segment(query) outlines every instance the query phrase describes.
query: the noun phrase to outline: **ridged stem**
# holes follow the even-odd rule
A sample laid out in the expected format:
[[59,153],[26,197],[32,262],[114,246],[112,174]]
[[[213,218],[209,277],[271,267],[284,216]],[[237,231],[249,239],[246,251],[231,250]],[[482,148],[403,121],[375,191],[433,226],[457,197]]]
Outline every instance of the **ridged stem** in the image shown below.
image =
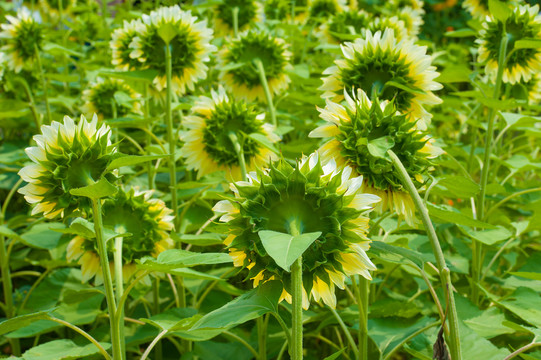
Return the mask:
[[[303,343],[302,304],[302,294],[303,290],[302,275],[302,255],[291,265],[291,277],[292,299],[292,342],[290,350],[291,360],[303,360]],[[290,231],[290,235],[297,236],[301,234],[300,224],[295,220],[294,220],[289,223]]]

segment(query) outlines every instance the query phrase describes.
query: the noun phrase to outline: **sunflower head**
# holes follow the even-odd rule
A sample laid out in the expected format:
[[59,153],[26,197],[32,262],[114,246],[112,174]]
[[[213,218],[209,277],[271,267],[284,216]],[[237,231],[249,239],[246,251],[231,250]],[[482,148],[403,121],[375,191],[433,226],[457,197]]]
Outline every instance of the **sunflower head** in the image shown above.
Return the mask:
[[383,33],[387,29],[392,29],[397,43],[408,38],[408,33],[405,22],[397,16],[388,17],[386,16],[381,16],[376,18],[368,24],[367,28],[373,33],[375,33],[379,31]]
[[213,32],[206,25],[206,21],[200,21],[188,11],[183,11],[176,5],[171,7],[163,7],[150,13],[150,15],[143,15],[142,20],[143,24],[136,29],[137,33],[130,44],[131,52],[130,57],[139,61],[143,69],[153,69],[159,73],[152,82],[158,91],[162,91],[166,86],[165,48],[166,44],[162,37],[164,30],[175,35],[168,43],[171,48],[172,70],[172,85],[173,91],[180,95],[185,93],[187,89],[193,90],[195,82],[206,77],[208,68],[204,63],[210,60],[209,56],[211,52],[217,50],[215,46],[210,44]]
[[41,127],[42,134],[33,136],[37,146],[27,148],[26,152],[33,163],[22,168],[18,174],[29,184],[18,190],[28,202],[35,205],[32,211],[32,215],[41,213],[48,218],[54,218],[59,215],[66,216],[77,210],[84,211],[89,206],[88,199],[76,196],[70,194],[70,190],[93,184],[103,177],[112,182],[116,180],[116,176],[106,170],[112,159],[117,149],[111,144],[110,135],[110,128],[104,124],[98,128],[98,119],[95,115],[90,123],[82,115],[78,125],[69,117],[65,115],[63,124],[55,121],[50,125],[45,125]]
[[400,20],[404,22],[405,28],[407,32],[407,36],[411,38],[416,38],[420,31],[421,27],[424,23],[423,18],[423,12],[419,10],[415,10],[410,7],[403,7],[400,11],[396,16]]
[[343,99],[344,89],[351,94],[352,88],[359,88],[372,97],[377,97],[383,100],[393,100],[399,111],[406,114],[409,119],[421,120],[418,126],[425,126],[432,116],[422,106],[442,103],[440,99],[431,92],[442,88],[441,84],[432,80],[438,76],[435,66],[431,66],[431,58],[426,53],[426,47],[417,46],[411,40],[397,41],[392,29],[386,29],[383,33],[379,31],[373,34],[368,30],[365,38],[359,38],[352,42],[345,43],[341,46],[344,58],[335,61],[336,65],[326,69],[323,74],[328,76],[323,79],[323,84],[319,89],[324,91],[321,97],[339,101]]
[[110,42],[110,46],[112,50],[112,63],[117,70],[123,71],[136,70],[141,68],[142,64],[135,58],[130,57],[130,55],[133,50],[130,46],[131,42],[144,27],[140,19],[135,19],[130,22],[124,21],[123,27],[114,30],[112,34],[112,39]]
[[376,99],[372,103],[363,91],[359,90],[356,96],[351,97],[345,92],[346,102],[344,106],[328,100],[325,109],[319,109],[320,117],[328,123],[310,132],[310,137],[331,138],[320,150],[322,158],[329,162],[333,157],[339,166],[343,165],[352,167],[356,173],[364,175],[363,189],[382,197],[382,202],[377,206],[378,211],[394,210],[410,224],[414,224],[413,202],[405,191],[386,151],[391,149],[399,157],[415,185],[419,187],[423,184],[423,175],[427,174],[431,166],[431,159],[442,153],[441,149],[433,145],[426,132],[417,129],[415,122],[409,121],[406,116],[398,112],[394,101],[380,101]]
[[8,67],[18,73],[23,69],[32,69],[37,52],[41,49],[43,41],[43,27],[39,20],[38,14],[30,12],[27,8],[23,7],[18,12],[16,17],[6,14],[7,24],[1,24],[0,39],[4,39],[4,45],[0,48],[6,55]]
[[361,193],[362,177],[351,177],[352,169],[348,167],[338,170],[332,162],[323,167],[316,152],[308,158],[304,158],[293,167],[284,160],[270,164],[268,169],[258,170],[257,174],[251,174],[249,182],[238,182],[231,185],[236,197],[235,201],[224,200],[216,204],[214,210],[219,213],[225,213],[220,220],[228,223],[230,234],[225,241],[236,266],[242,266],[249,269],[249,277],[254,281],[254,286],[269,280],[281,280],[284,285],[283,299],[291,300],[290,280],[286,271],[275,263],[265,250],[258,233],[263,230],[292,234],[292,223],[302,233],[320,232],[321,234],[303,255],[303,304],[306,309],[309,303],[308,294],[312,294],[316,301],[323,299],[324,303],[332,307],[336,306],[335,285],[343,289],[346,276],[358,274],[370,279],[369,270],[376,270],[366,254],[370,244],[367,236],[369,219],[366,215],[372,204],[380,200],[377,196]]
[[[489,9],[488,0],[465,0],[462,5],[472,16],[472,17],[480,20],[484,20],[488,16],[492,16]],[[513,6],[517,6],[518,1],[512,0],[499,0]]]
[[345,0],[311,0],[308,13],[311,19],[327,19],[332,15],[337,13],[343,11],[345,7]]
[[233,12],[234,8],[238,8],[238,30],[243,31],[248,29],[255,24],[261,21],[263,9],[259,2],[252,0],[224,0],[215,7],[215,22],[217,33],[224,35],[232,35],[234,30],[233,17]]
[[487,17],[487,21],[483,24],[484,29],[480,31],[480,37],[477,41],[479,44],[479,52],[478,61],[483,63],[486,62],[485,72],[494,79],[498,70],[498,59],[501,43],[501,39],[504,33],[504,27],[508,38],[507,49],[508,58],[503,73],[503,82],[514,84],[521,80],[528,81],[532,76],[541,70],[541,50],[538,48],[515,48],[515,43],[520,40],[529,39],[537,39],[541,37],[541,17],[539,14],[539,5],[531,6],[527,5],[523,5],[514,8],[514,10],[504,23],[500,20],[491,17]]
[[[116,111],[116,117],[123,117],[130,113],[141,113],[141,103],[140,101],[141,95],[134,90],[129,85],[118,79],[108,79],[104,80],[99,78],[97,83],[91,85],[89,89],[83,91],[82,99],[86,102],[83,106],[83,111],[87,114],[97,113],[99,119],[113,119]],[[128,96],[132,101],[121,103],[117,103],[115,96],[118,93],[122,93]]]
[[229,90],[237,96],[247,100],[252,101],[265,98],[264,91],[254,60],[257,58],[262,62],[267,80],[271,93],[277,94],[287,88],[290,80],[286,73],[290,66],[289,62],[291,54],[288,50],[284,40],[277,38],[266,32],[249,31],[240,35],[239,39],[234,39],[220,52],[221,78]]
[[239,179],[241,175],[238,160],[237,151],[231,138],[231,134],[235,135],[240,141],[248,169],[254,169],[270,159],[276,159],[276,155],[249,136],[253,134],[263,135],[271,143],[281,140],[274,132],[274,127],[264,122],[264,114],[260,114],[255,107],[241,100],[233,100],[221,86],[217,91],[211,91],[211,97],[201,96],[192,109],[192,113],[184,119],[187,130],[180,136],[184,143],[182,152],[186,159],[187,169],[197,169],[199,177],[222,169],[234,179]]
[[265,0],[264,10],[265,18],[268,20],[279,20],[284,21],[290,16],[291,12],[291,5],[289,0]]
[[388,9],[396,12],[397,11],[406,7],[410,7],[414,10],[422,11],[420,12],[424,13],[424,1],[420,0],[391,0],[389,1],[384,3],[384,6]]
[[42,14],[48,17],[54,21],[58,21],[60,17],[60,10],[64,13],[69,13],[75,6],[78,0],[39,0],[40,5]]
[[[172,248],[172,241],[168,233],[173,229],[173,221],[172,210],[168,209],[163,201],[152,197],[152,191],[139,191],[132,188],[128,190],[121,189],[111,198],[105,200],[102,207],[103,225],[107,228],[119,233],[127,233],[132,234],[123,238],[122,243],[123,277],[126,282],[135,270],[135,261],[147,256],[155,257],[164,250]],[[68,244],[67,257],[69,261],[78,261],[81,266],[83,281],[87,281],[96,276],[96,284],[102,283],[102,273],[100,269],[97,245],[95,239],[87,239],[77,236]],[[108,241],[109,258],[113,259],[114,241]]]
[[331,17],[329,21],[324,23],[320,27],[321,32],[325,37],[327,42],[334,44],[338,44],[342,42],[340,35],[346,35],[361,34],[361,30],[367,27],[370,21],[371,17],[369,13],[363,10],[347,10],[349,11],[340,12]]

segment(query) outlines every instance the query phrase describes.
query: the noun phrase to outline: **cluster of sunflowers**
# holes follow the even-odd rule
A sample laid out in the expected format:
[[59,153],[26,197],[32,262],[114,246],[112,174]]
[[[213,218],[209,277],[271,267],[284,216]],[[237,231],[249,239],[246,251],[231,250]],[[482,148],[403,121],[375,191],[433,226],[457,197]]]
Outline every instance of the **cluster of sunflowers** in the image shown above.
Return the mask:
[[[116,300],[110,298],[108,287],[112,273],[118,290],[138,277],[142,263],[169,250],[190,250],[192,245],[182,248],[182,236],[194,231],[198,237],[209,227],[219,233],[233,263],[256,288],[273,280],[281,283],[280,301],[297,302],[290,267],[278,261],[264,234],[285,234],[294,239],[303,234],[318,234],[302,252],[302,307],[308,309],[313,299],[335,309],[341,296],[335,290],[356,286],[355,275],[370,281],[377,267],[368,255],[375,229],[388,216],[396,220],[396,230],[404,222],[407,229],[417,231],[421,223],[416,215],[416,195],[434,185],[435,159],[443,154],[443,141],[436,139],[431,108],[442,103],[436,92],[444,88],[421,30],[427,7],[421,0],[362,1],[358,0],[230,0],[166,6],[147,11],[148,4],[129,1],[116,8],[112,18],[105,15],[113,8],[105,2],[102,7],[90,0],[43,0],[29,8],[12,4],[17,16],[6,14],[0,35],[0,96],[14,96],[31,110],[21,116],[35,123],[24,131],[32,133],[33,146],[25,149],[30,162],[17,170],[21,180],[15,188],[32,205],[31,216],[61,221],[72,230],[82,223],[91,225],[86,233],[74,230],[65,250],[66,262],[80,264],[82,281],[105,286],[109,306],[124,302],[121,289]],[[489,1],[467,0],[462,3],[478,30],[474,47],[482,93],[494,84],[497,101],[502,87],[507,100],[518,90],[529,103],[541,100],[541,20],[538,7],[512,0],[512,8],[498,1],[504,15],[489,10]],[[483,161],[481,188],[484,197],[490,156]],[[192,206],[204,209],[205,221],[188,217]],[[120,333],[112,335],[114,357],[124,351],[115,342]],[[110,312],[112,332],[122,310]],[[199,200],[214,185],[215,194]],[[120,261],[122,276],[114,269]],[[53,120],[69,112],[60,123]],[[452,351],[460,351],[454,339]],[[436,272],[444,278],[443,266]],[[0,130],[6,139],[10,131]],[[100,196],[87,195],[104,190]],[[101,244],[104,230],[108,238]],[[293,351],[295,360],[303,357]]]

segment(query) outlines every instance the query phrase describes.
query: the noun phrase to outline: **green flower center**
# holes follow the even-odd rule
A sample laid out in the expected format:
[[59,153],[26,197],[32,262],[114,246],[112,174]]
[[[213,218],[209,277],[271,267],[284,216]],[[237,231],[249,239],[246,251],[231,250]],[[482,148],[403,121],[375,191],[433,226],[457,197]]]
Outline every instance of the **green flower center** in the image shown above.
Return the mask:
[[369,48],[362,54],[356,52],[354,60],[347,60],[348,65],[339,71],[345,88],[350,92],[354,89],[361,89],[367,93],[371,98],[377,97],[383,100],[394,100],[398,110],[405,113],[410,107],[414,95],[411,93],[388,84],[389,80],[401,84],[413,89],[418,89],[408,74],[411,64],[406,63],[404,59],[399,59],[399,53],[385,53],[379,48],[374,52]]
[[21,21],[18,28],[16,32],[15,43],[15,48],[19,53],[20,57],[24,59],[28,59],[34,57],[36,53],[36,47],[41,50],[41,44],[43,39],[43,35],[41,25],[31,19],[30,21]]
[[[197,39],[195,35],[191,33],[189,27],[185,25],[177,29],[177,35],[170,41],[172,65],[172,74],[182,75],[186,69],[195,67],[196,56],[199,50],[197,47]],[[165,75],[165,44],[158,33],[157,28],[151,27],[148,31],[148,35],[142,38],[142,50],[147,60],[145,64],[151,68],[157,70],[161,75]]]
[[239,10],[238,15],[238,28],[241,29],[246,26],[251,22],[254,21],[257,11],[255,1],[251,0],[228,0],[217,6],[218,16],[223,23],[227,24],[230,29],[233,29],[233,10],[236,6]]
[[259,148],[257,143],[253,140],[243,135],[247,135],[253,133],[262,133],[262,123],[256,119],[257,115],[254,108],[241,101],[237,102],[231,101],[229,102],[225,101],[216,105],[209,118],[206,119],[206,128],[204,129],[203,138],[205,146],[205,150],[216,163],[226,166],[238,165],[238,157],[233,144],[229,136],[230,133],[235,133],[241,140],[245,159],[250,159],[259,153]]
[[336,138],[341,144],[341,154],[346,158],[349,165],[355,168],[358,173],[363,175],[370,185],[381,190],[402,190],[401,182],[393,168],[392,162],[386,156],[382,156],[374,151],[372,147],[383,141],[387,142],[400,159],[415,183],[421,185],[416,179],[416,175],[425,173],[430,165],[430,161],[425,157],[428,155],[418,152],[425,146],[424,133],[413,131],[415,123],[407,120],[405,115],[395,115],[396,111],[394,104],[389,103],[383,112],[375,101],[370,109],[357,107],[356,112],[348,111],[351,122],[344,122],[339,125],[340,133]]
[[244,65],[230,71],[233,77],[235,82],[245,85],[250,88],[261,86],[257,69],[253,63],[253,59],[258,58],[260,59],[265,70],[265,74],[268,80],[279,77],[283,72],[287,62],[284,56],[284,46],[276,43],[273,38],[266,34],[262,33],[258,34],[251,32],[244,37],[232,44],[226,59],[227,63],[239,63]]

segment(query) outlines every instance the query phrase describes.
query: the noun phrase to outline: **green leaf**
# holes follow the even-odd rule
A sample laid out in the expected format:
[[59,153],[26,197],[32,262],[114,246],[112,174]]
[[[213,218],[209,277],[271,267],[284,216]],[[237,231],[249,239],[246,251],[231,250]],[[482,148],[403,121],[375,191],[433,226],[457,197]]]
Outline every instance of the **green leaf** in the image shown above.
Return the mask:
[[198,235],[190,234],[181,235],[177,235],[172,233],[172,238],[177,241],[198,246],[206,246],[219,245],[223,244],[223,240],[225,239],[225,235],[217,233],[206,233]]
[[226,253],[199,253],[178,249],[171,249],[160,253],[157,259],[150,257],[146,257],[140,260],[138,267],[139,268],[157,271],[166,271],[179,268],[190,267],[200,265],[207,265],[227,263],[232,263],[232,258]]
[[80,53],[57,44],[51,43],[46,43],[43,47],[43,51],[44,51],[52,55],[69,55],[81,58],[84,58],[85,56],[84,54]]
[[502,112],[501,115],[505,122],[507,127],[518,126],[527,126],[525,127],[531,126],[541,121],[541,117],[530,116],[526,116],[521,114]]
[[164,155],[127,155],[115,158],[107,167],[106,171],[110,171],[124,166],[130,166],[158,159],[167,157],[170,155],[166,154]]
[[30,314],[20,316],[6,320],[0,323],[0,336],[11,332],[23,327],[25,327],[39,320],[46,320],[50,318],[49,314],[51,310],[45,310],[47,311],[42,311]]
[[455,38],[472,37],[476,36],[477,34],[474,30],[465,28],[467,29],[460,29],[453,31],[449,31],[443,34],[445,35],[443,36]]
[[391,161],[387,153],[387,151],[393,148],[395,144],[394,139],[390,136],[385,136],[378,138],[368,141],[367,148],[371,155],[388,160],[389,162]]
[[278,266],[289,272],[291,266],[308,248],[321,234],[321,232],[315,232],[302,234],[297,236],[293,236],[289,234],[266,230],[262,230],[258,234],[266,251],[275,261]]
[[303,79],[307,79],[310,77],[310,73],[309,68],[307,64],[298,64],[293,66],[292,70],[291,70],[287,73],[292,74],[293,74]]
[[459,225],[464,225],[472,227],[485,228],[495,228],[495,226],[478,220],[474,219],[470,216],[460,212],[449,206],[445,205],[438,205],[427,203],[428,210],[432,220],[436,221],[437,220],[442,223],[451,223]]
[[470,233],[470,236],[484,244],[489,245],[493,245],[508,239],[514,234],[505,228],[500,226],[496,229],[492,229],[480,231],[474,231]]
[[0,235],[13,239],[20,240],[20,235],[15,232],[7,227],[3,225],[0,225]]
[[[87,344],[83,346],[76,345],[72,340],[62,339],[60,340],[55,340],[35,346],[28,350],[23,355],[23,359],[28,360],[53,360],[74,359],[85,358],[95,354],[99,353],[99,349],[93,344]],[[110,344],[105,343],[99,343],[106,349],[110,348]]]
[[[55,229],[55,231],[63,233],[77,235],[82,237],[86,239],[91,239],[95,238],[95,234],[94,229],[95,228],[94,223],[87,220],[79,217],[74,220],[67,229]],[[118,233],[113,230],[108,228],[103,229],[105,240],[107,241],[113,238],[120,237],[127,237],[133,235],[130,233]]]
[[56,223],[40,223],[35,225],[29,230],[21,235],[20,238],[22,242],[29,246],[42,249],[53,249],[57,247],[59,243],[60,239],[62,235],[55,230],[66,228],[64,224],[54,222]]
[[501,1],[497,0],[489,0],[488,3],[489,10],[493,17],[498,20],[504,23],[511,14],[511,11],[507,4]]
[[422,269],[426,261],[431,261],[425,255],[420,253],[413,250],[408,249],[396,246],[390,245],[381,241],[372,241],[371,244],[371,250],[380,257],[385,260],[400,264],[405,259],[409,260],[419,268]]
[[113,185],[106,179],[102,178],[97,182],[93,184],[88,186],[70,190],[70,194],[77,196],[81,196],[86,197],[93,199],[99,199],[105,197],[110,196],[114,194],[118,191],[117,187]]
[[279,154],[279,152],[274,145],[265,135],[258,133],[253,133],[248,135],[249,138],[253,140],[277,154]]
[[511,275],[513,275],[529,279],[534,280],[540,280],[541,282],[541,273],[535,272],[510,272]]
[[425,92],[421,90],[408,87],[407,85],[399,83],[392,81],[387,81],[385,84],[385,86],[390,86],[395,87],[404,91],[408,92],[412,94],[421,95],[425,94]]
[[514,49],[532,49],[541,48],[541,40],[539,39],[531,38],[533,39],[527,39],[517,40],[514,45]]
[[325,358],[323,359],[326,360],[334,360],[338,358],[347,348],[348,347],[344,347],[344,348]]
[[278,281],[268,281],[256,288],[240,296],[223,306],[203,316],[189,331],[206,328],[216,328],[227,329],[253,319],[255,319],[269,312],[277,313],[278,309],[278,301],[282,292],[283,288],[282,284]]
[[464,199],[468,198],[473,197],[480,191],[480,187],[477,183],[470,179],[463,176],[447,176],[439,180],[437,184],[438,189],[434,191],[442,195],[451,197],[456,198],[460,198]]
[[177,27],[176,27],[169,23],[162,23],[159,27],[157,32],[161,39],[168,45],[171,41],[173,39],[177,36],[178,32]]
[[157,75],[159,75],[158,70],[148,69],[147,70],[131,71],[122,72],[118,72],[107,70],[102,71],[98,74],[101,76],[116,78],[127,80],[144,81],[148,82],[152,82]]
[[463,64],[459,65],[452,65],[447,67],[442,70],[439,77],[435,79],[437,81],[441,83],[449,83],[466,82],[470,81],[469,77],[471,70],[467,65]]
[[520,287],[515,290],[515,292],[503,300],[499,300],[495,295],[489,293],[483,289],[489,298],[496,303],[505,308],[528,323],[541,329],[541,296],[534,290],[524,287]]

